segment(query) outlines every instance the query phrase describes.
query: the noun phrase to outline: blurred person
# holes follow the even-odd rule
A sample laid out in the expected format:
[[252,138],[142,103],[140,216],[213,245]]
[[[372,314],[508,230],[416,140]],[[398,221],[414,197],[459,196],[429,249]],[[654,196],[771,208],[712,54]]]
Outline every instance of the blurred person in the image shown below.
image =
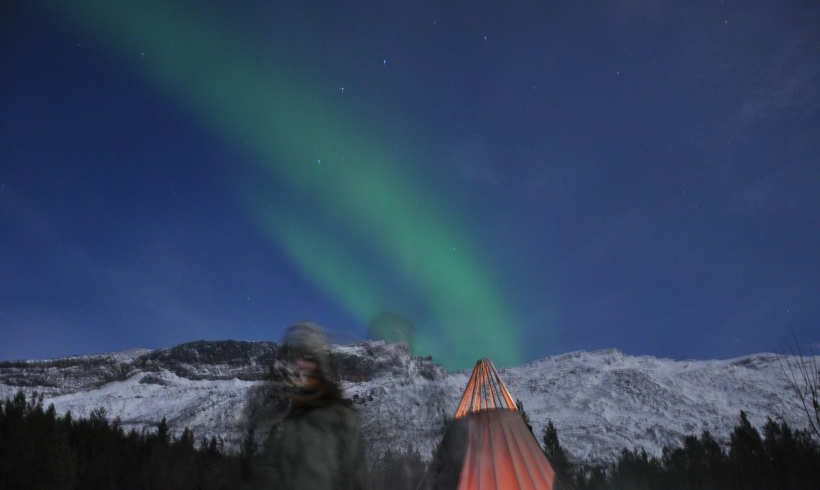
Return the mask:
[[262,454],[255,459],[247,488],[279,490],[356,490],[369,488],[369,479],[365,463],[365,453],[356,412],[344,398],[341,388],[328,378],[329,361],[326,337],[322,327],[310,322],[300,322],[289,326],[284,336],[282,352],[277,361],[283,368],[280,375],[290,388],[290,407],[284,419],[273,427],[265,443]]

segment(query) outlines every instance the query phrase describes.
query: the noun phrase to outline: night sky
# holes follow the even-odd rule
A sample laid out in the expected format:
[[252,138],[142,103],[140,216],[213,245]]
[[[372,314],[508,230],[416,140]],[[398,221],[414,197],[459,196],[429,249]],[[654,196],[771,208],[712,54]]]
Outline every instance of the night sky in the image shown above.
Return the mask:
[[325,326],[336,343],[364,340],[369,321],[383,310],[398,313],[416,324],[415,354],[428,355],[450,369],[469,367],[482,356],[504,367],[564,352],[616,347],[628,354],[688,359],[727,358],[780,348],[795,333],[803,348],[820,343],[820,3],[812,0],[766,1],[376,1],[6,1],[0,10],[0,359],[43,358],[137,348],[161,348],[199,339],[278,340],[288,323],[308,318]]

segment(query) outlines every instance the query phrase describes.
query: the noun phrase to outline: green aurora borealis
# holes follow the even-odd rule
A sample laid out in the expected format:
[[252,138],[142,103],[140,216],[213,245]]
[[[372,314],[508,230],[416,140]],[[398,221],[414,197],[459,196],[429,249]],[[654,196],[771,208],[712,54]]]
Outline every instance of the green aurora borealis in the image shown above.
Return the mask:
[[[206,128],[221,136],[225,141],[250,153],[260,165],[258,173],[245,176],[238,188],[241,199],[262,231],[297,263],[302,272],[364,324],[381,311],[411,302],[422,310],[421,321],[416,317],[416,354],[433,354],[437,362],[452,370],[471,367],[477,358],[490,357],[499,367],[520,364],[519,327],[486,261],[476,252],[469,234],[442,211],[443,201],[424,185],[412,155],[394,156],[379,147],[379,141],[362,128],[367,123],[340,109],[321,106],[297,76],[255,57],[252,51],[228,35],[229,30],[214,18],[154,2],[63,1],[45,3],[73,25],[98,36],[120,62],[143,73],[161,93],[188,109]],[[384,288],[385,276],[399,279],[400,287]]]

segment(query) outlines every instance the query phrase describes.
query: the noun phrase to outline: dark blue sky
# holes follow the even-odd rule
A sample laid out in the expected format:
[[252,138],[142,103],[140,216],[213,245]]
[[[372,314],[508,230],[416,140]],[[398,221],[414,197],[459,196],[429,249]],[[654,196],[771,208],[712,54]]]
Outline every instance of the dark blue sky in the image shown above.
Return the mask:
[[[177,2],[172,24],[196,30],[200,18],[218,19],[221,31],[205,34],[240,51],[249,71],[268,64],[299,83],[300,97],[358,127],[360,144],[390,156],[388,175],[406,175],[420,214],[460,229],[454,250],[464,247],[512,320],[484,333],[513,337],[522,361],[575,350],[616,347],[630,354],[685,358],[725,358],[777,348],[794,331],[804,344],[820,343],[820,6],[815,2],[551,2],[307,2]],[[153,73],[141,58],[160,55],[66,14],[62,6],[11,1],[0,6],[0,359],[40,358],[142,347],[159,348],[197,339],[278,339],[288,322],[308,318],[325,325],[341,343],[364,338],[367,315],[315,268],[317,263],[295,254],[280,230],[271,233],[248,206],[248,184],[266,164],[276,169],[285,159],[268,162],[229,124],[208,115],[207,100],[179,89],[189,82]],[[318,201],[275,171],[263,187],[276,211],[339,233],[326,247],[344,249],[378,299],[361,301],[410,316],[429,343],[459,343],[470,327],[449,327],[426,289],[373,240],[379,229],[352,226],[351,211]],[[164,29],[143,20],[144,31]]]

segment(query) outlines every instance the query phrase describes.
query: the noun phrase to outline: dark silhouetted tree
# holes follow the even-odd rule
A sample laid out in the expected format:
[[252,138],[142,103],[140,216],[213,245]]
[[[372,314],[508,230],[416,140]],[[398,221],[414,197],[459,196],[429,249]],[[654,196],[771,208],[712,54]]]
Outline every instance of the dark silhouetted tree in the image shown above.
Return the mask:
[[820,488],[820,448],[808,430],[793,430],[784,422],[778,423],[769,418],[763,428],[763,445],[766,453],[770,458],[775,479],[783,488],[794,489],[810,488],[815,489]]
[[643,448],[636,448],[631,451],[624,448],[621,453],[614,467],[610,484],[612,489],[648,490],[652,488],[656,488],[660,480],[661,466],[660,462],[654,457],[650,458]]
[[533,428],[531,424],[530,419],[524,408],[523,402],[519,399],[516,399],[516,407],[521,416],[523,421],[530,431],[533,435]]
[[557,432],[551,420],[548,420],[547,426],[544,430],[542,439],[544,446],[543,450],[545,455],[556,472],[565,477],[569,477],[571,470],[570,464],[565,452],[560,443],[558,437]]
[[157,431],[156,436],[159,444],[164,445],[168,445],[170,441],[169,438],[169,428],[165,417],[163,417],[157,427]]
[[725,453],[708,431],[704,431],[700,439],[693,435],[685,436],[682,447],[672,449],[664,447],[662,461],[668,487],[685,489],[694,488],[724,488],[725,477],[728,461]]
[[763,489],[776,488],[777,482],[774,477],[773,467],[764,447],[763,441],[757,429],[753,427],[749,421],[745,412],[741,410],[740,417],[740,424],[736,426],[730,437],[729,459],[733,469],[733,473],[736,477],[735,487],[749,490],[758,488]]

